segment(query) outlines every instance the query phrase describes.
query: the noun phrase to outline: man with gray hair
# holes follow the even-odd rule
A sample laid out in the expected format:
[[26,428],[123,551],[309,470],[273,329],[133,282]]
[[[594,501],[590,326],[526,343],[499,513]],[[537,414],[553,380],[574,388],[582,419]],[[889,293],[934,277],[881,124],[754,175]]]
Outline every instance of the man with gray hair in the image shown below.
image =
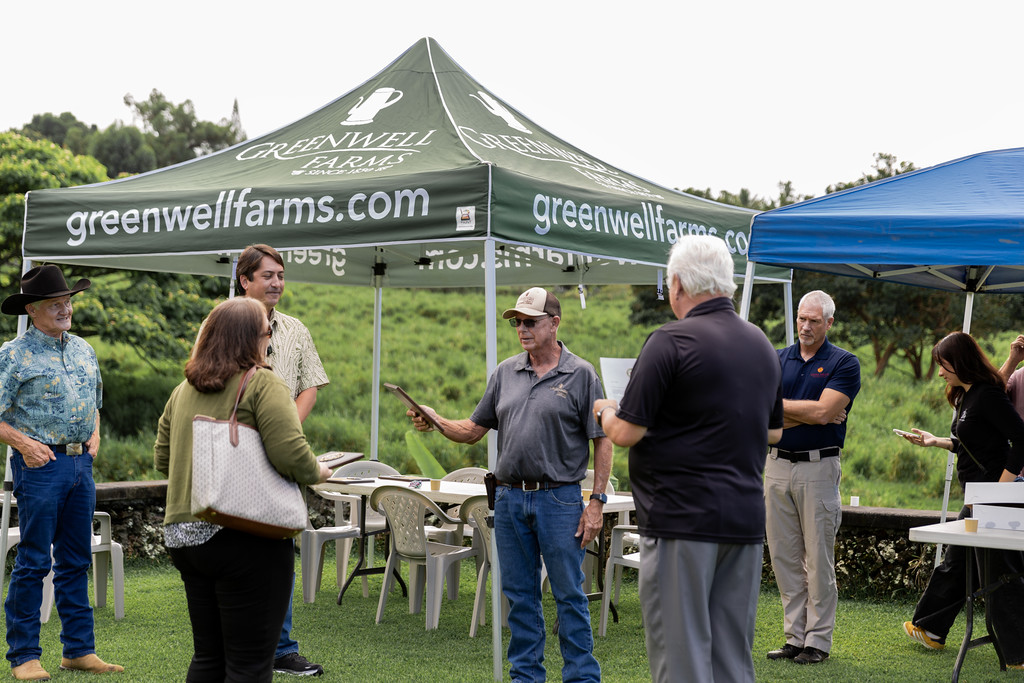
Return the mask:
[[610,399],[594,402],[595,417],[614,444],[630,447],[629,468],[641,538],[639,589],[651,675],[654,681],[754,681],[752,652],[763,555],[764,513],[762,478],[768,444],[780,438],[784,421],[777,353],[760,329],[737,316],[731,297],[734,292],[733,261],[722,239],[709,236],[685,236],[673,247],[667,267],[671,307],[677,319],[650,334],[634,366],[620,406]]
[[841,476],[840,455],[845,440],[847,415],[860,388],[860,365],[855,355],[831,344],[826,335],[834,320],[835,304],[829,295],[817,289],[803,296],[797,311],[798,343],[777,352],[781,361],[785,422],[782,439],[769,452],[765,472],[766,535],[772,564],[783,604],[785,645],[767,653],[769,659],[790,659],[799,664],[815,664],[826,660],[831,649],[838,595],[834,564],[835,539],[841,520],[839,485]]

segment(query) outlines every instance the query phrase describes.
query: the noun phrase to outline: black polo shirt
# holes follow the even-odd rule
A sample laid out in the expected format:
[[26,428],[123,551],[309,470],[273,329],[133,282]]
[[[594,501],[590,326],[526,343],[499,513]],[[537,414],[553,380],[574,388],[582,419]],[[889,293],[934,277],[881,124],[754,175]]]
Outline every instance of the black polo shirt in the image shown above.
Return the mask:
[[763,471],[766,457],[768,428],[782,428],[781,371],[777,353],[760,329],[737,316],[730,298],[718,297],[695,306],[684,319],[665,324],[649,336],[637,360],[617,413],[618,418],[649,428],[644,437],[629,452],[629,467],[640,532],[647,536],[721,543],[761,543],[764,535]]

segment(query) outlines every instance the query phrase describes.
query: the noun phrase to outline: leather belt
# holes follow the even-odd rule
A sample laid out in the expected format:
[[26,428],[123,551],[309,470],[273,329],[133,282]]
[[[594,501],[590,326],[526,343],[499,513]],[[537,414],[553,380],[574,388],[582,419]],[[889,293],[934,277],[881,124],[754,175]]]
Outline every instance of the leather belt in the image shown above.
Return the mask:
[[769,449],[769,457],[778,458],[782,458],[794,462],[815,462],[823,458],[840,456],[842,450],[838,447],[830,447],[806,451],[787,451],[773,447]]
[[47,444],[56,454],[65,454],[71,456],[80,456],[86,449],[84,443],[70,443],[66,444]]
[[527,491],[545,490],[557,488],[570,485],[574,485],[578,482],[537,482],[533,481],[505,482],[499,480],[495,480],[496,486],[503,486],[520,489]]

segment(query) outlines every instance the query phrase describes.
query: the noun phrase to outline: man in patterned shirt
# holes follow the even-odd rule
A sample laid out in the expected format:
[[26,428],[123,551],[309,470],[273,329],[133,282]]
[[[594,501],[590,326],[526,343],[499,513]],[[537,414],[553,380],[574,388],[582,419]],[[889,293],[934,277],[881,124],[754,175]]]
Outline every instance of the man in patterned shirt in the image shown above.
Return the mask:
[[50,265],[33,268],[23,275],[20,293],[9,296],[0,305],[0,312],[9,315],[28,315],[32,322],[25,334],[0,346],[0,440],[14,448],[10,462],[19,515],[20,541],[5,605],[9,659],[15,680],[51,680],[40,662],[40,616],[43,580],[53,567],[57,609],[62,623],[63,656],[59,668],[100,673],[124,671],[122,666],[106,663],[96,655],[92,613],[88,593],[88,571],[91,564],[92,520],[96,505],[91,464],[99,449],[99,410],[102,400],[102,382],[95,352],[83,338],[69,334],[72,317],[71,296],[90,287],[90,281],[82,278],[70,289],[58,267]]
[[[284,290],[284,270],[283,259],[277,250],[265,244],[255,244],[246,248],[238,258],[236,269],[237,284],[245,296],[259,300],[265,305],[272,330],[271,343],[267,358],[274,372],[286,382],[295,401],[300,421],[304,421],[313,409],[319,388],[330,383],[307,328],[296,318],[286,315],[275,309]],[[275,656],[274,671],[280,673],[317,676],[323,674],[323,666],[310,662],[298,653],[298,643],[290,637],[292,618],[292,606],[290,602],[283,626],[282,636]]]

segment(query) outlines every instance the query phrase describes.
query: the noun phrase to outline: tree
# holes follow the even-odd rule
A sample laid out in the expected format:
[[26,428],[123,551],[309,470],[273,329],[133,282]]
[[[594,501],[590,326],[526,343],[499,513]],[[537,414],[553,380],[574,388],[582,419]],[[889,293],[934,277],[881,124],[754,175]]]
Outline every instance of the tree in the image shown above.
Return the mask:
[[164,167],[223,149],[244,139],[244,132],[241,128],[236,100],[231,119],[223,119],[217,123],[198,120],[191,99],[177,105],[171,102],[158,90],[153,89],[147,100],[137,101],[130,93],[125,95],[124,103],[132,109],[134,117],[141,121],[142,126],[156,155],[157,167]]
[[[0,285],[8,291],[20,283],[21,263],[21,248],[24,216],[25,194],[31,190],[72,186],[108,180],[103,166],[90,157],[78,156],[48,140],[40,139],[34,140],[17,133],[0,133]],[[7,316],[0,316],[0,327],[13,319]],[[3,331],[8,332],[15,328],[9,324]]]
[[116,122],[103,131],[94,134],[89,141],[89,154],[104,164],[110,176],[116,177],[144,172],[157,168],[156,154],[141,131],[134,127]]
[[[61,266],[70,283],[87,276],[94,283],[88,295],[76,298],[75,333],[85,336],[94,335],[108,342],[129,344],[147,361],[186,358],[201,321],[226,288],[222,279],[172,274],[113,271],[75,266]],[[75,155],[49,141],[33,140],[16,133],[0,133],[0,284],[6,292],[17,291],[20,280],[25,193],[31,190],[63,187],[107,181],[107,175],[102,165],[91,157]],[[0,316],[0,332],[7,339],[16,333],[17,318],[11,316]]]
[[43,139],[52,141],[59,146],[66,147],[76,154],[85,154],[89,137],[97,131],[96,125],[89,126],[79,120],[69,112],[63,112],[59,116],[49,113],[34,115],[31,122],[23,127],[21,133],[32,139]]
[[[811,197],[794,194],[791,181],[779,182],[779,197],[774,200],[765,200],[744,188],[735,194],[722,190],[715,197],[710,189],[700,190],[691,187],[683,191],[689,194],[722,203],[763,211],[804,200]],[[656,326],[675,319],[667,298],[667,291],[662,293],[662,298],[658,299],[658,292],[647,285],[632,287],[634,297],[631,306],[630,322],[635,325],[646,326]],[[755,297],[752,306],[752,311],[766,310],[774,306],[776,311],[781,305],[781,295],[776,293],[767,297]]]

